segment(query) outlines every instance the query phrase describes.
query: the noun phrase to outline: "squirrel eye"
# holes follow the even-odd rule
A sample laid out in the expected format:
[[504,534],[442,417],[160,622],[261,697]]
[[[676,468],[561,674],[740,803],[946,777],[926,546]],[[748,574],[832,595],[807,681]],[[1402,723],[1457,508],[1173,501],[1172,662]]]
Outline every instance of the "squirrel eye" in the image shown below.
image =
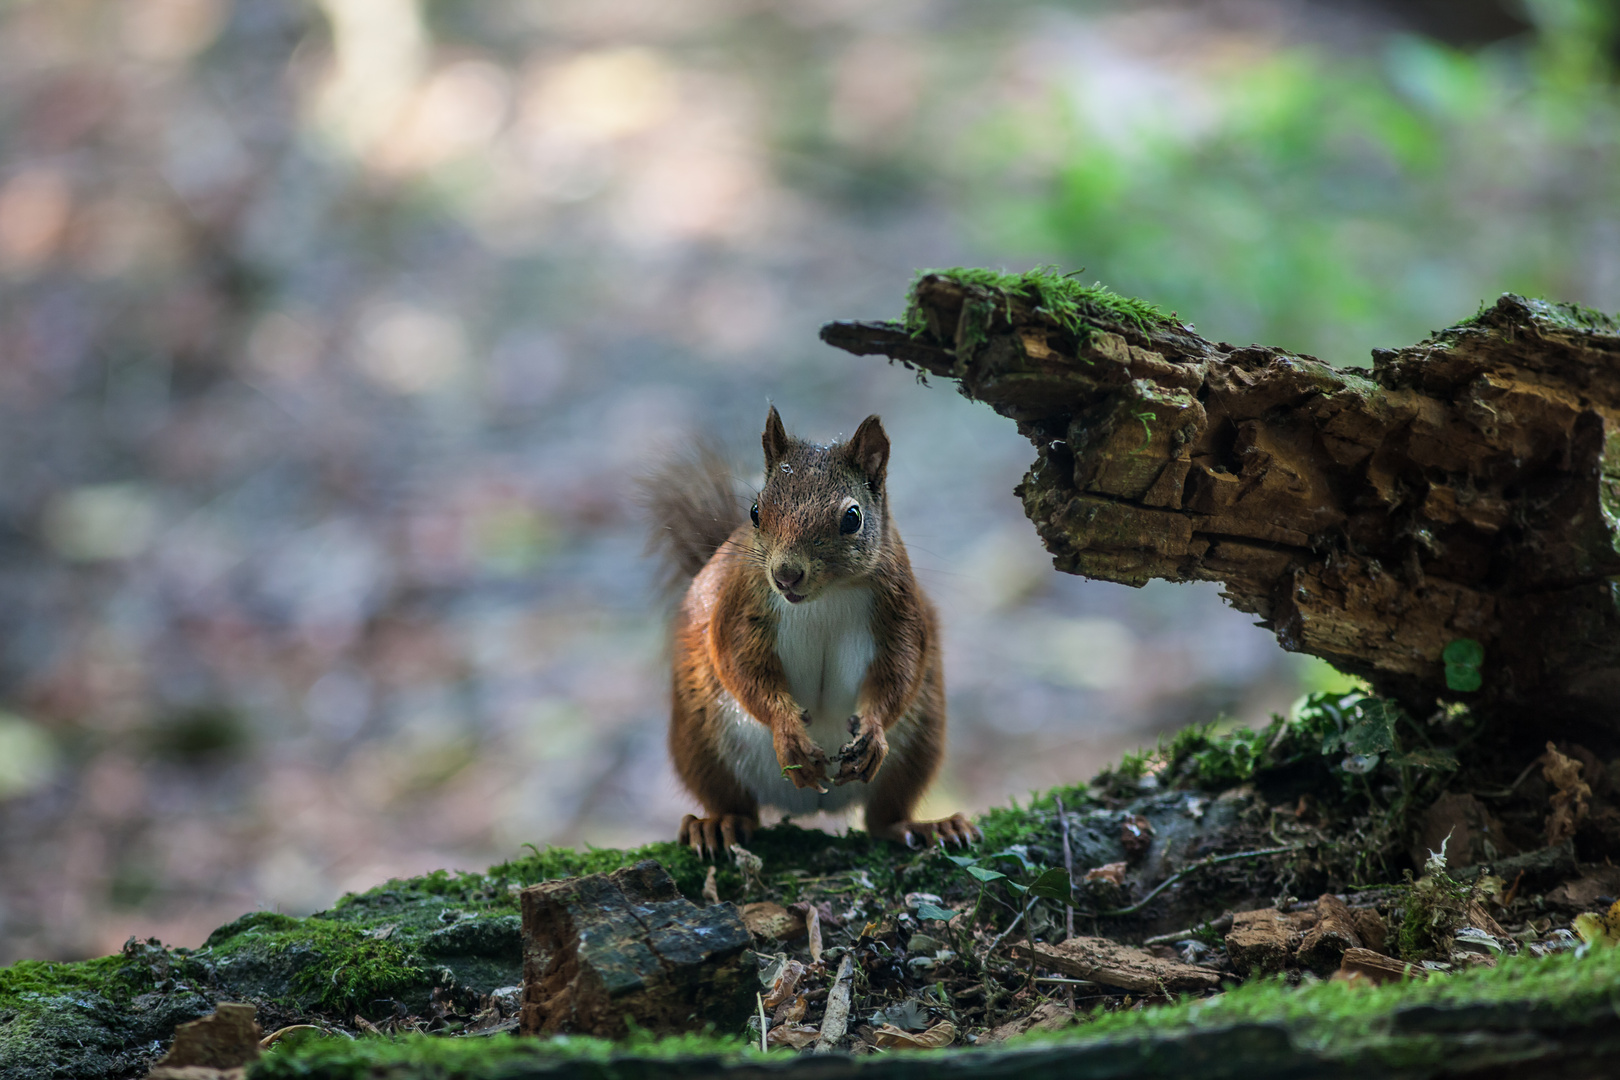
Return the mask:
[[757,501],[751,507],[750,516],[753,524],[757,529],[760,524],[760,520],[759,505]]
[[841,523],[841,533],[850,534],[857,532],[861,526],[861,515],[857,506],[850,506],[844,513]]

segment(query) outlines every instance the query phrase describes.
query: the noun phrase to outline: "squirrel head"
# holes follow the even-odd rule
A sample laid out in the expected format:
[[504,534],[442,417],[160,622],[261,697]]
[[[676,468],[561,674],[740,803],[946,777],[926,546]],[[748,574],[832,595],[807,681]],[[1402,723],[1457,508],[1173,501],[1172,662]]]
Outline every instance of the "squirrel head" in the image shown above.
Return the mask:
[[827,590],[876,571],[889,530],[884,486],[890,443],[876,414],[866,418],[847,442],[821,446],[788,437],[776,408],[771,408],[763,436],[766,481],[751,511],[755,555],[774,591],[791,604],[813,600]]

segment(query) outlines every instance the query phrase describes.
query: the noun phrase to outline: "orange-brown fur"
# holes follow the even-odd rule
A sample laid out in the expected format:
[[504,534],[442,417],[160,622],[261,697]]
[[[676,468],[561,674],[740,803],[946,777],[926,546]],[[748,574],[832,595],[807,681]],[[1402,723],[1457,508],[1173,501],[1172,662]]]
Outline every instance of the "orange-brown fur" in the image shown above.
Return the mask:
[[[672,716],[668,742],[678,776],[703,806],[705,818],[686,818],[681,839],[711,851],[734,842],[757,825],[759,802],[727,759],[723,725],[749,722],[728,711],[727,695],[766,730],[784,775],[799,789],[866,781],[866,825],[872,833],[900,840],[944,838],[966,843],[974,829],[959,815],[941,822],[914,822],[912,813],[943,759],[946,715],[936,613],[916,583],[902,540],[889,518],[885,482],[889,443],[876,416],[868,418],[849,442],[823,448],[788,438],[773,407],[764,436],[766,482],[757,502],[758,524],[744,519],[693,578],[675,619]],[[846,743],[831,757],[807,735],[810,714],[794,698],[778,647],[778,623],[793,596],[799,605],[815,605],[838,589],[870,589],[870,662],[861,681]],[[853,505],[859,526],[846,533]]]

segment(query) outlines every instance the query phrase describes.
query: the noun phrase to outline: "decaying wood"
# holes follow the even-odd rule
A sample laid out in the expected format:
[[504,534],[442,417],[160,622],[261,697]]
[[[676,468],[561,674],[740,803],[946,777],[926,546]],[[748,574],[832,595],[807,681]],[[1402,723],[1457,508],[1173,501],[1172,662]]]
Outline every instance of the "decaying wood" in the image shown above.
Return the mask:
[[541,883],[522,890],[524,982],[521,1030],[525,1033],[575,1032],[610,1037],[625,1035],[627,1014],[641,1028],[658,1034],[697,1030],[710,1021],[723,1031],[740,1027],[754,1002],[756,977],[745,952],[751,939],[735,907],[727,902],[700,908],[681,897],[672,878],[658,863],[648,860],[618,871]]
[[177,1026],[173,1045],[148,1073],[148,1080],[237,1080],[245,1074],[245,1067],[259,1057],[262,1030],[256,1021],[256,1006],[240,1003],[220,1003],[213,1014]]
[[[1336,367],[1277,348],[1212,343],[1174,322],[1140,326],[1095,310],[1073,331],[1026,299],[935,275],[920,280],[915,293],[928,328],[915,338],[894,323],[833,323],[821,331],[827,342],[861,354],[879,353],[959,382],[962,392],[1013,419],[1038,453],[1018,492],[1058,569],[1138,586],[1153,578],[1220,581],[1234,606],[1261,617],[1285,648],[1321,656],[1416,709],[1430,709],[1437,696],[1563,720],[1620,721],[1620,617],[1610,579],[1620,572],[1620,324],[1587,312],[1508,295],[1472,319],[1407,349],[1375,351],[1372,371]],[[1485,647],[1477,691],[1449,689],[1443,651],[1460,638]]]
[[1330,972],[1339,967],[1344,952],[1351,948],[1362,948],[1363,944],[1357,931],[1353,914],[1344,902],[1331,894],[1323,894],[1316,904],[1317,923],[1303,934],[1296,955],[1303,966],[1315,971]]
[[1428,979],[1429,971],[1421,965],[1405,962],[1362,948],[1352,948],[1346,950],[1341,960],[1340,971],[1345,975],[1360,974],[1378,983],[1396,982],[1405,979]]
[[1073,977],[1134,992],[1155,993],[1212,989],[1219,986],[1220,976],[1215,971],[1157,957],[1141,949],[1117,943],[1107,938],[1075,937],[1055,945],[1040,943],[1012,946],[1013,955],[1020,959],[1033,959],[1038,966]]
[[1282,912],[1273,907],[1234,914],[1233,928],[1225,936],[1225,945],[1233,967],[1242,974],[1279,972],[1290,966],[1307,930],[1316,926],[1317,918],[1313,911]]

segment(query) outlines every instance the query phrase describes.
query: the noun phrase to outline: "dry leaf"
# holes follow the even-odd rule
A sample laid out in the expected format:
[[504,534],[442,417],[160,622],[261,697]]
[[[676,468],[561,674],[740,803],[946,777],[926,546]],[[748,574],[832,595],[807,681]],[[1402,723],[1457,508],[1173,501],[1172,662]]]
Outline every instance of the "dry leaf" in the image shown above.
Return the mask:
[[819,964],[822,956],[823,944],[820,922],[820,911],[816,906],[807,902],[799,902],[790,906],[789,910],[803,918],[805,930],[808,937],[808,948],[812,963]]
[[772,1018],[772,1027],[779,1025],[796,1024],[803,1020],[808,1008],[808,1003],[804,994],[798,993],[777,1008]]
[[1549,740],[1543,760],[1543,777],[1556,788],[1550,799],[1552,811],[1546,819],[1545,827],[1548,846],[1555,846],[1574,835],[1577,825],[1586,818],[1589,812],[1590,786],[1581,779],[1582,765],[1580,761],[1560,753]]
[[796,1049],[801,1049],[816,1041],[819,1036],[819,1031],[815,1026],[797,1023],[781,1026],[772,1025],[767,1035],[766,1040],[768,1046],[786,1046]]
[[1587,945],[1597,947],[1609,947],[1620,946],[1620,901],[1616,901],[1605,914],[1585,913],[1576,916],[1573,923],[1574,930]]
[[1123,885],[1127,866],[1126,862],[1114,862],[1088,870],[1083,880],[1088,881],[1106,881],[1118,885]]
[[883,1049],[909,1048],[924,1049],[935,1049],[950,1045],[955,1039],[956,1027],[948,1021],[941,1021],[921,1033],[915,1034],[909,1033],[891,1024],[884,1023],[873,1035],[874,1044]]
[[782,967],[769,991],[763,998],[764,1007],[773,1010],[792,997],[807,970],[804,964],[796,960],[788,960]]

